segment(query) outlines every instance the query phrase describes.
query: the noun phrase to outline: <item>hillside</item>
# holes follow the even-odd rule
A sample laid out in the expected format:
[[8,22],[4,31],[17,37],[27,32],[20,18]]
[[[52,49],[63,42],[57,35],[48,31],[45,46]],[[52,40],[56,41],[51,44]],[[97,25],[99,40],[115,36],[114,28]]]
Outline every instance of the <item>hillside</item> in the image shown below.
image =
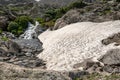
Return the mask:
[[30,2],[34,2],[34,0],[0,0],[0,4],[3,5],[12,4],[23,3]]
[[32,0],[0,0],[0,80],[120,80],[120,0],[36,0],[38,1]]

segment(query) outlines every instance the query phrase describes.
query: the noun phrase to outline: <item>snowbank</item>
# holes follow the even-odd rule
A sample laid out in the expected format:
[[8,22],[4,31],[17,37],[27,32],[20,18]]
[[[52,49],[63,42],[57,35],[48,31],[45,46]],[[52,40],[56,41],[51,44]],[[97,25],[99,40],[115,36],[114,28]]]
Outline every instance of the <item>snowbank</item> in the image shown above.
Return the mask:
[[112,21],[100,23],[84,22],[72,24],[62,28],[55,31],[47,31],[39,35],[39,39],[43,42],[43,45],[44,51],[38,55],[39,58],[44,60],[47,61],[47,69],[50,70],[62,71],[63,70],[67,71],[74,70],[73,65],[77,63],[79,63],[83,61],[88,58],[92,57],[96,58],[100,57],[100,56],[105,54],[109,49],[112,49],[120,46],[114,46],[114,43],[111,44],[106,46],[101,43],[101,39],[102,40],[113,34],[120,32],[120,22],[119,20],[117,21]]

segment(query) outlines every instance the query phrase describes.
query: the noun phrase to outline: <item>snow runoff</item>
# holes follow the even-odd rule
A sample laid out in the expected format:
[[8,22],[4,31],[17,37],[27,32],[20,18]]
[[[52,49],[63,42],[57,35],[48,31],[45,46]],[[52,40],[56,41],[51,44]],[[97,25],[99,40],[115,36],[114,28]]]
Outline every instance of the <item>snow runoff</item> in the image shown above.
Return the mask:
[[77,63],[79,63],[89,58],[94,57],[94,59],[96,59],[105,54],[106,52],[107,51],[111,49],[117,48],[120,46],[114,46],[115,43],[114,43],[107,45],[103,45],[100,41],[116,33],[120,32],[120,22],[119,20],[117,21],[112,21],[100,23],[84,22],[72,24],[64,27],[55,31],[50,31],[48,30],[43,33],[40,36],[39,34],[39,38],[43,43],[43,48],[44,48],[43,52],[38,55],[39,58],[45,60],[47,64],[47,69],[50,70],[63,71],[67,71],[74,70],[73,65]]
[[24,34],[21,35],[20,38],[27,39],[33,39],[34,36],[37,36],[36,30],[39,25],[39,21],[38,23],[36,20],[35,25],[31,24],[29,21],[28,26],[28,27],[26,31],[25,30]]

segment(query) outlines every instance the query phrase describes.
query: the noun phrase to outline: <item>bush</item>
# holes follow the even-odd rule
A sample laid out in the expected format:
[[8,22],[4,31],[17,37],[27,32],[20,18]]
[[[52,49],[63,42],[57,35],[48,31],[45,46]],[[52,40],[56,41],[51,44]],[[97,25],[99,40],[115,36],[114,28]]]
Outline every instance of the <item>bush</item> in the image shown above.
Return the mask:
[[15,21],[13,21],[8,24],[8,29],[7,27],[8,31],[9,31],[18,36],[24,32],[28,26],[28,22],[30,22],[34,24],[34,23],[33,19],[27,16],[21,16],[17,18],[16,17]]
[[68,7],[69,9],[76,8],[82,8],[86,6],[88,4],[86,4],[81,0],[70,4]]
[[22,16],[18,17],[15,21],[16,22],[21,26],[22,26],[23,29],[26,29],[28,26],[28,22],[30,22],[34,24],[34,23],[33,19],[27,16]]
[[47,27],[49,27],[49,28],[54,26],[55,22],[51,20],[51,21],[46,22],[43,24]]
[[17,31],[19,27],[18,23],[11,21],[13,22],[10,22],[7,29],[9,29],[7,30],[13,33],[13,34],[17,34]]

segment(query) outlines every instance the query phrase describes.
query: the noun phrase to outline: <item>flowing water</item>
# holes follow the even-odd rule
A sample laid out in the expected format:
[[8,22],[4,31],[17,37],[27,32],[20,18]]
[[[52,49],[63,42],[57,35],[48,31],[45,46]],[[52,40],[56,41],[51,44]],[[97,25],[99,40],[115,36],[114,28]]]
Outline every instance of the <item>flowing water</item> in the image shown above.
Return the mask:
[[31,24],[29,21],[28,26],[28,27],[24,33],[24,34],[21,35],[20,38],[22,37],[24,39],[32,39],[36,36],[37,36],[36,30],[39,25],[39,21],[38,23],[36,20],[35,25]]

